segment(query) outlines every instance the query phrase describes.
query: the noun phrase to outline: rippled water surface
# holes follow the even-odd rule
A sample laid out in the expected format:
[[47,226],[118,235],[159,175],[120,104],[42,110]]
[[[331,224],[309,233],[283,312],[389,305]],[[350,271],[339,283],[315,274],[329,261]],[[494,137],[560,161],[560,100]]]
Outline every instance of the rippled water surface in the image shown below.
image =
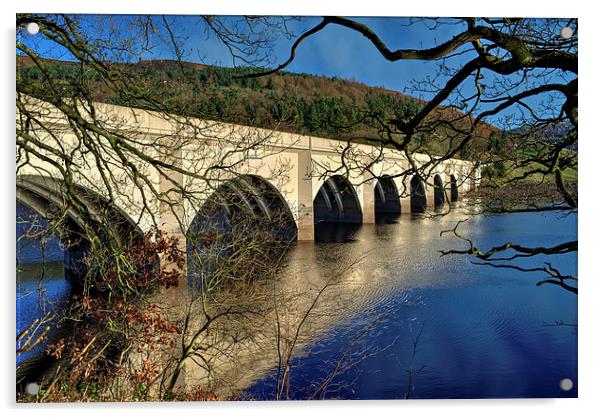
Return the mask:
[[[292,399],[315,398],[319,386],[341,362],[355,364],[350,369],[338,374],[317,397],[355,399],[431,398],[572,397],[577,395],[577,310],[577,296],[552,285],[535,286],[541,275],[474,265],[464,256],[440,257],[439,250],[453,247],[464,248],[464,243],[451,236],[440,237],[440,231],[448,228],[464,217],[459,211],[437,220],[402,217],[397,224],[363,225],[347,243],[299,244],[292,250],[289,273],[293,275],[313,265],[319,274],[326,275],[342,263],[362,259],[348,280],[338,289],[345,314],[294,358],[289,392]],[[523,213],[473,218],[459,229],[483,248],[509,241],[531,246],[546,245],[576,239],[577,215]],[[576,273],[577,261],[575,253],[551,257],[539,257],[521,262],[522,266],[540,266],[547,260],[564,273]],[[254,398],[274,398],[276,369],[248,389]],[[566,393],[558,387],[562,378],[571,378],[576,386]]]
[[[281,278],[283,284],[298,288],[315,286],[315,282],[336,273],[338,284],[326,291],[320,304],[322,311],[336,312],[313,320],[314,336],[293,359],[289,395],[293,399],[318,398],[368,399],[427,398],[576,397],[577,390],[577,296],[552,285],[535,286],[541,275],[475,265],[465,256],[440,257],[439,250],[465,247],[463,242],[451,236],[440,236],[441,231],[449,228],[466,217],[458,211],[437,220],[405,217],[394,224],[362,225],[346,237],[339,231],[328,228],[324,241],[335,237],[344,243],[299,243],[289,252],[288,265]],[[565,217],[555,213],[537,214],[525,213],[473,218],[458,229],[484,248],[510,241],[528,246],[549,245],[577,238],[577,218],[575,214]],[[24,270],[18,274],[17,297],[17,332],[39,314],[39,269],[30,264],[36,261],[36,252],[23,248],[19,251]],[[43,296],[59,301],[69,295],[69,288],[62,277],[60,261],[62,253],[55,244],[49,252],[50,260],[59,261],[55,270],[46,271]],[[246,391],[255,399],[274,399],[276,368],[268,365]],[[577,261],[575,253],[551,257],[539,257],[523,261],[522,266],[540,266],[548,260],[563,273],[576,273]],[[566,393],[558,387],[562,378],[571,378],[576,385]],[[318,388],[338,365],[340,369],[324,390]],[[239,370],[252,375],[253,368]]]

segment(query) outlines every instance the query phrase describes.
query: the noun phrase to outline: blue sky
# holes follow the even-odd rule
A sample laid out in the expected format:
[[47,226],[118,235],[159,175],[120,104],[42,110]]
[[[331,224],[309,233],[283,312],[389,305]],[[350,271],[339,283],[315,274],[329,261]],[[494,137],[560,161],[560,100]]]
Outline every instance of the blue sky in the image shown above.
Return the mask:
[[[303,42],[297,51],[295,59],[286,71],[308,73],[356,80],[372,86],[382,86],[386,88],[403,92],[413,79],[422,79],[426,76],[435,77],[439,71],[436,63],[425,61],[417,61],[389,62],[360,34],[339,26],[331,25]],[[384,17],[380,18],[372,17],[355,19],[366,24],[380,36],[390,49],[431,47],[461,31],[464,26],[443,26],[434,31],[428,29],[424,23],[417,23],[408,27],[409,18]],[[194,24],[195,18],[181,16],[174,18],[180,34],[189,38],[186,43],[186,50],[190,60],[212,64],[232,66],[232,59],[230,53],[217,39],[203,35],[199,26]],[[282,39],[275,44],[272,56],[272,65],[285,61],[288,57],[293,40]],[[321,18],[315,17],[305,17],[301,21],[290,24],[290,28],[298,34],[318,23]],[[158,53],[170,55],[171,51]],[[463,62],[464,58],[452,61]]]
[[[412,81],[430,79],[441,88],[450,75],[440,75],[440,62],[407,60],[389,63],[362,35],[346,28],[330,24],[323,30],[304,41],[298,49],[295,60],[286,70],[355,80],[373,86],[380,86],[429,100],[435,93],[414,90]],[[431,29],[433,21],[422,21],[409,25],[411,18],[395,17],[354,18],[368,25],[392,50],[400,48],[428,48],[441,43],[465,29],[465,24],[452,24],[444,19],[436,29]],[[224,45],[211,33],[206,31],[206,27],[198,16],[168,16],[167,20],[174,35],[183,45],[184,60],[215,65],[233,66],[232,56]],[[141,44],[141,38],[136,36],[131,25],[137,18],[131,15],[114,15],[109,18],[83,14],[81,24],[90,37],[102,40],[116,32],[115,39],[131,37],[135,44]],[[160,35],[152,40],[153,49],[141,55],[142,59],[176,59],[176,54],[165,29],[162,16],[154,16],[153,21]],[[294,39],[278,36],[269,52],[267,65],[273,67],[287,59]],[[61,59],[70,58],[40,35],[31,36],[17,35],[25,42],[32,45],[45,56]],[[321,17],[304,17],[288,23],[290,30],[298,35],[319,22]],[[474,51],[464,55],[446,59],[445,63],[452,67],[458,67],[474,56]],[[467,79],[460,88],[460,92],[466,95],[472,95],[474,90],[474,79]],[[484,83],[489,83],[489,88],[496,88],[495,78],[485,73]],[[514,107],[499,116],[504,117],[518,110]],[[228,23],[234,22],[238,17],[225,17]],[[559,79],[554,75],[551,81]],[[110,28],[118,30],[110,33]]]
[[[422,79],[426,76],[435,76],[438,71],[436,63],[416,61],[390,62],[384,59],[368,41],[359,34],[342,27],[332,25],[306,40],[299,48],[295,60],[286,70],[293,72],[302,72],[351,79],[373,86],[383,86],[392,90],[403,91],[413,79]],[[464,26],[443,26],[434,31],[429,30],[422,22],[408,27],[409,18],[384,17],[380,18],[355,18],[371,27],[386,43],[391,49],[404,48],[421,48],[433,46],[461,31]],[[170,16],[168,21],[176,37],[184,43],[185,60],[225,66],[233,66],[232,58],[226,47],[214,36],[208,36],[197,16]],[[56,48],[44,38],[24,35],[21,40],[35,45],[36,51],[44,51],[43,55],[59,59],[69,59],[62,50]],[[270,55],[271,65],[275,65],[287,59],[293,41],[282,37],[275,43]],[[171,45],[157,41],[151,53],[142,53],[142,59],[175,59],[176,55]],[[82,23],[88,32],[102,39],[109,28],[98,26],[95,15],[83,16]],[[321,17],[305,17],[289,23],[289,29],[298,34],[319,22]],[[133,21],[134,16],[113,16],[113,21],[121,24],[120,30],[123,36],[132,35],[127,25]],[[157,28],[163,28],[162,17],[155,16],[154,22]]]

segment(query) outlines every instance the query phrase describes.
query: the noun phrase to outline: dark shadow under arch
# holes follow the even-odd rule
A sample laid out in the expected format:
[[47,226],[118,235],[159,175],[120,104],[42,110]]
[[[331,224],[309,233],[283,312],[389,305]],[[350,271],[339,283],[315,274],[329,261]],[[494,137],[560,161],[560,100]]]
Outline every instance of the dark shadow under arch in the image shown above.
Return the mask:
[[458,201],[459,196],[458,192],[458,188],[457,181],[456,177],[452,174],[451,176],[450,174],[450,193],[451,201],[454,202]]
[[200,233],[233,233],[240,222],[247,222],[263,228],[270,227],[274,241],[294,241],[297,237],[297,230],[295,221],[286,201],[275,187],[266,180],[258,176],[252,175],[243,175],[227,181],[220,185],[197,212],[188,230],[187,235],[196,235]]
[[207,200],[196,214],[187,232],[188,277],[189,286],[194,293],[207,288],[206,278],[218,267],[220,262],[237,253],[244,253],[252,257],[252,251],[248,249],[255,246],[261,253],[261,257],[283,249],[289,244],[297,239],[297,228],[294,218],[286,201],[277,189],[262,177],[254,175],[242,175],[222,183]]
[[339,223],[362,223],[362,213],[360,204],[357,196],[352,186],[347,179],[339,175],[335,175],[326,180],[319,190],[314,200],[314,223],[330,222]]
[[439,174],[434,175],[434,193],[433,191],[434,199],[434,207],[439,208],[443,206],[445,202],[445,190],[443,182]]
[[398,190],[392,178],[388,176],[384,176],[377,179],[374,190],[374,198],[375,220],[378,223],[384,223],[393,222],[401,215],[401,205]]
[[410,197],[411,213],[426,213],[427,204],[426,189],[424,183],[418,175],[414,175],[410,182]]
[[358,198],[352,185],[344,176],[336,175],[327,179],[320,188],[313,202],[314,220],[314,236],[316,241],[333,242],[339,242],[351,240],[361,225],[363,220],[362,211]]
[[62,221],[60,229],[60,237],[65,247],[64,258],[65,277],[71,284],[75,290],[81,290],[87,270],[84,262],[84,258],[91,248],[84,229],[84,225],[95,221],[111,227],[115,232],[115,236],[121,236],[126,244],[131,240],[141,238],[143,233],[136,223],[124,212],[99,194],[83,186],[75,184],[71,186],[80,206],[79,210],[66,200],[64,191],[65,183],[60,179],[46,176],[22,175],[16,178],[16,196],[17,202],[29,208],[40,217],[51,222],[55,220],[57,216],[63,213],[67,213],[67,218]]

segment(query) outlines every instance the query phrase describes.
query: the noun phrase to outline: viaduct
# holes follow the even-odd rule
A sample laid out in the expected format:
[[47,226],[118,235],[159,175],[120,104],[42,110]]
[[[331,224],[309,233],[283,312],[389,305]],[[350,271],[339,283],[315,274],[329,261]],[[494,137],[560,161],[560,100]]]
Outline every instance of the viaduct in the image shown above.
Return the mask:
[[[29,153],[26,163],[17,163],[17,201],[45,216],[49,205],[61,202],[61,173],[58,167],[65,164],[52,149],[60,149],[60,155],[69,155],[76,168],[73,175],[78,186],[111,201],[117,211],[143,232],[157,226],[186,245],[186,237],[199,219],[201,208],[217,191],[226,189],[254,215],[268,217],[277,209],[285,211],[292,225],[287,238],[302,241],[314,240],[316,227],[323,223],[376,223],[382,216],[415,213],[435,210],[447,203],[459,200],[465,192],[479,185],[481,171],[468,161],[452,159],[433,164],[430,155],[415,154],[410,157],[388,148],[238,125],[187,118],[144,110],[97,103],[93,114],[87,109],[82,109],[83,118],[103,127],[103,132],[113,132],[114,136],[97,133],[97,149],[105,154],[106,164],[99,164],[92,153],[83,150],[82,142],[89,140],[70,123],[63,113],[47,103],[31,98],[28,105],[39,114],[29,133],[39,141],[34,152]],[[121,142],[128,142],[127,150],[144,181],[135,178],[130,170],[125,169],[116,148]],[[155,165],[152,161],[169,161],[171,169]]]

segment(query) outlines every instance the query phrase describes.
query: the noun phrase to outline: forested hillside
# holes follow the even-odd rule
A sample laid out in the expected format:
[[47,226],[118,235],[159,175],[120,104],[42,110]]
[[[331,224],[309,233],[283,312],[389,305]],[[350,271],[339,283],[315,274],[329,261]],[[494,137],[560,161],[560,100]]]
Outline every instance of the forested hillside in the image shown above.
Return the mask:
[[[77,94],[73,85],[87,87],[95,100],[126,106],[154,109],[160,104],[173,113],[209,119],[345,140],[351,138],[363,141],[378,140],[382,134],[380,121],[406,120],[420,110],[423,104],[420,100],[395,91],[369,86],[353,81],[314,75],[282,72],[278,74],[255,78],[239,77],[249,70],[241,68],[228,68],[170,61],[142,61],[135,64],[118,64],[120,72],[127,74],[128,89],[116,89],[95,71],[75,63],[60,61],[44,61],[46,69],[54,80],[66,80],[61,94],[68,96]],[[418,133],[411,145],[413,149],[442,154],[449,148],[449,135],[441,131],[434,134]],[[37,91],[45,91],[44,73],[26,57],[17,56],[17,74],[21,81],[39,85]],[[475,153],[488,149],[488,137],[495,129],[485,125],[475,143]],[[449,118],[457,118],[460,113],[456,110],[441,108],[439,114]],[[73,83],[76,78],[81,82]]]

